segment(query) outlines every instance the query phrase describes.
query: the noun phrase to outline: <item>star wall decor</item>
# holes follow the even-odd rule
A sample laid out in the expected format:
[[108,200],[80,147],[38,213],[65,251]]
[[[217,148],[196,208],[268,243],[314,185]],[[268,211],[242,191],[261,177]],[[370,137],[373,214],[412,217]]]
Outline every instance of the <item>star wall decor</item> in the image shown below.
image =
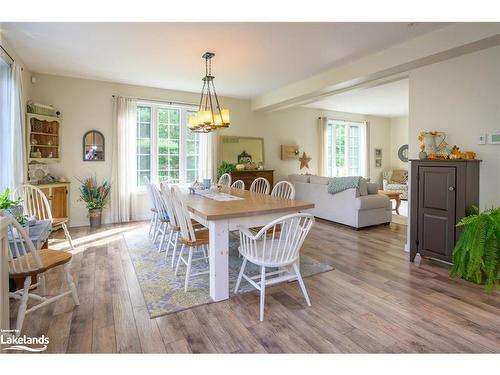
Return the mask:
[[300,169],[303,169],[305,166],[308,170],[309,169],[309,165],[308,164],[312,159],[312,158],[307,156],[305,152],[303,152],[302,156],[299,158],[298,159],[300,162]]

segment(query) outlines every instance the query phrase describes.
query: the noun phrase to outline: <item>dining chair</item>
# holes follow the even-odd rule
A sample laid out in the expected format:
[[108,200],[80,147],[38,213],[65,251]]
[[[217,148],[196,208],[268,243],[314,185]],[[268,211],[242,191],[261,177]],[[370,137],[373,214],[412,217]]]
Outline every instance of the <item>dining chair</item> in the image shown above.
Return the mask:
[[[195,231],[190,216],[187,206],[182,196],[182,194],[178,186],[173,186],[172,193],[173,201],[180,227],[181,239],[182,244],[175,271],[175,275],[178,275],[179,267],[181,262],[186,265],[186,269],[184,289],[187,292],[190,277],[209,273],[208,269],[195,274],[191,274],[192,262],[202,260],[208,263],[207,251],[209,242],[209,230],[201,230]],[[194,250],[202,249],[203,255],[193,259]],[[187,256],[187,260],[184,256],[184,251],[187,247],[189,250]]]
[[293,200],[295,196],[295,189],[293,185],[288,181],[279,181],[274,187],[271,192],[271,196],[278,197],[286,199]]
[[152,213],[151,218],[149,230],[149,237],[152,238],[157,228],[158,222],[157,218],[158,218],[156,207],[155,208],[153,194],[150,180],[147,176],[143,176],[143,180],[146,187],[146,188],[150,202],[151,207],[150,209]]
[[225,173],[221,175],[218,181],[218,185],[227,186],[228,188],[231,184],[231,178],[230,174],[226,173]]
[[249,190],[252,192],[264,194],[269,194],[270,188],[270,184],[268,180],[262,177],[257,177],[252,183]]
[[233,183],[232,183],[231,187],[234,188],[244,190],[245,188],[245,184],[243,180],[238,180]]
[[[70,264],[72,257],[71,252],[46,249],[36,250],[34,245],[23,227],[12,217],[7,227],[7,235],[9,244],[8,249],[9,263],[8,261],[9,274],[9,278],[14,279],[24,279],[23,288],[13,292],[9,292],[9,297],[21,301],[18,310],[16,324],[16,336],[19,336],[21,332],[26,315],[31,313],[70,294],[76,306],[80,304],[76,287],[70,272]],[[43,276],[45,272],[62,265],[64,272],[65,278],[68,288],[67,290],[55,296],[49,298],[45,297],[46,292],[45,287],[45,278]],[[40,303],[27,308],[29,298]],[[32,293],[29,291],[38,287],[41,295]],[[32,276],[37,281],[32,285]]]
[[153,243],[156,243],[157,239],[160,239],[158,247],[158,252],[162,252],[163,246],[165,239],[167,233],[169,229],[169,223],[170,219],[168,213],[166,202],[159,189],[155,184],[151,184],[151,189],[153,197],[154,205],[156,209],[157,213],[157,222],[158,222],[154,237],[153,238]]
[[19,198],[22,199],[23,203],[24,214],[28,216],[34,216],[39,220],[51,220],[52,231],[62,228],[71,250],[74,250],[73,242],[67,227],[68,219],[67,217],[59,218],[54,218],[52,215],[51,207],[47,198],[41,189],[35,186],[27,184],[24,184],[19,186],[14,190],[13,195],[15,199]]
[[[240,236],[240,243],[239,252],[244,257],[234,291],[237,294],[242,277],[260,292],[260,322],[264,319],[265,290],[267,286],[287,281],[297,280],[299,284],[308,306],[312,306],[300,272],[300,249],[314,222],[314,216],[307,213],[296,213],[281,217],[267,224],[256,235],[247,228],[238,224]],[[248,261],[260,267],[260,275],[250,276],[244,273]],[[278,268],[278,270],[266,273],[266,268]]]

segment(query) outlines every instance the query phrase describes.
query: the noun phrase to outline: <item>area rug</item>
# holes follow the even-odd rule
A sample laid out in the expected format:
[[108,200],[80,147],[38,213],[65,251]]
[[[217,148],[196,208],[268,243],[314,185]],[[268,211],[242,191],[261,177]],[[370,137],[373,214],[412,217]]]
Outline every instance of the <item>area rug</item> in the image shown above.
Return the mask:
[[[170,254],[165,260],[165,253],[159,253],[149,238],[145,226],[123,233],[124,237],[150,317],[153,318],[213,302],[209,295],[209,287],[208,274],[195,276],[190,278],[188,292],[184,292],[185,267],[182,263],[177,277],[170,265],[171,261]],[[230,297],[234,295],[233,292],[242,261],[238,254],[239,241],[231,237],[229,245],[229,281]],[[332,266],[320,262],[306,255],[300,255],[300,265],[302,276],[306,277],[333,270]],[[192,269],[193,274],[208,269],[208,264],[204,261],[193,262]],[[242,280],[238,294],[256,291],[246,280]],[[258,267],[248,262],[245,273],[258,275],[260,271]],[[196,257],[201,255],[201,249],[199,254],[192,255]]]

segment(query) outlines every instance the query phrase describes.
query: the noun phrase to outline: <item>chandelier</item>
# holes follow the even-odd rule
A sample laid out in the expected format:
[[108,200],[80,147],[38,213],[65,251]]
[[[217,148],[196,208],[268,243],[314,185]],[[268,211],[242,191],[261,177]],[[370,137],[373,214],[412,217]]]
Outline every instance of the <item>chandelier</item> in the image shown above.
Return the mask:
[[213,81],[215,77],[211,73],[211,59],[216,55],[211,52],[207,52],[202,56],[205,60],[205,75],[203,78],[203,84],[199,106],[197,113],[189,118],[189,122],[188,126],[193,132],[200,133],[207,133],[222,128],[226,128],[230,126],[229,109],[221,109]]

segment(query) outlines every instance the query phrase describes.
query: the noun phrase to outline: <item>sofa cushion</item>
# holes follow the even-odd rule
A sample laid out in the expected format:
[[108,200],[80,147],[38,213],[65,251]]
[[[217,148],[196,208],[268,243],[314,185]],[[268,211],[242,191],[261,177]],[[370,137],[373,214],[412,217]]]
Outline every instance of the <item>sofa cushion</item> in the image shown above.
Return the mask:
[[309,183],[310,181],[310,175],[293,174],[289,174],[291,175],[288,175],[288,180],[291,181],[301,182],[305,183]]
[[329,177],[319,176],[312,175],[310,178],[309,182],[312,184],[327,185],[329,184],[330,178]]
[[359,189],[358,187],[359,194],[360,196],[364,196],[368,195],[367,184],[367,180],[363,178],[361,178],[359,184]]
[[364,210],[382,208],[386,208],[391,209],[391,204],[389,199],[387,196],[380,194],[370,194],[372,195],[361,196],[356,199],[356,208],[359,210]]
[[379,186],[378,184],[374,183],[367,182],[367,188],[368,194],[378,194]]

